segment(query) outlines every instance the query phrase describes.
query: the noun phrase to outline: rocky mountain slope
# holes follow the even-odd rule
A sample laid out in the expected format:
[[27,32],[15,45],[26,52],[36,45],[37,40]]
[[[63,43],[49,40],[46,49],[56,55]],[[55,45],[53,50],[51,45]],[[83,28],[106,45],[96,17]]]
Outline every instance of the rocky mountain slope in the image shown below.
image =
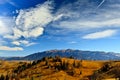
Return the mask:
[[5,58],[3,59],[10,60],[38,60],[44,58],[42,57],[47,57],[51,56],[52,57],[56,56],[67,57],[74,57],[76,59],[82,60],[80,59],[85,60],[120,60],[120,54],[118,53],[108,52],[94,51],[87,51],[77,50],[67,49],[65,50],[52,50],[41,52],[36,53],[23,57],[15,57]]

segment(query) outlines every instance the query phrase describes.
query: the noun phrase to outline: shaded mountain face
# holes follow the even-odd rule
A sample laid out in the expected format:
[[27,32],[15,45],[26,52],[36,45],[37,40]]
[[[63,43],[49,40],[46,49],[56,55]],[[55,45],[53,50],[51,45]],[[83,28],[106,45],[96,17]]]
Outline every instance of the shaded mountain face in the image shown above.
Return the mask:
[[79,59],[80,61],[80,59],[85,60],[120,60],[120,54],[116,53],[108,52],[109,53],[97,51],[87,51],[77,50],[67,49],[65,50],[53,50],[41,52],[36,53],[23,57],[15,57],[5,58],[5,60],[38,60],[43,58],[44,57],[51,57],[49,56],[54,57],[54,56],[67,57],[71,57],[71,56],[75,58],[75,59]]

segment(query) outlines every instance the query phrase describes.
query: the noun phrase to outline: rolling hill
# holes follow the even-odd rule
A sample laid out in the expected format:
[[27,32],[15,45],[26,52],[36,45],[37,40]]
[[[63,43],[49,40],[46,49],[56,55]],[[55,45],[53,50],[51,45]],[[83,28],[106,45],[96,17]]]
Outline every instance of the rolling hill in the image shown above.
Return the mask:
[[120,76],[120,61],[102,61],[84,60],[78,60],[70,58],[62,58],[58,56],[54,56],[56,57],[47,57],[40,59],[42,60],[28,61],[9,61],[1,60],[0,63],[0,80],[119,80]]
[[[1,64],[2,67],[0,67],[0,71],[3,71],[0,75],[0,80],[5,80],[7,79],[1,79],[3,74],[6,78],[6,74],[9,78],[9,79],[6,80],[89,80],[89,76],[91,76],[94,72],[95,71],[101,68],[106,61],[97,61],[81,60],[77,60],[69,58],[62,58],[58,56],[54,57],[50,57],[42,58],[41,60],[31,61],[26,62],[26,61],[23,62],[19,61],[15,62],[17,61],[3,61],[1,62],[5,64]],[[9,72],[5,69],[7,69],[11,72],[7,73]],[[12,64],[11,65],[7,65],[10,64],[10,63],[12,62]],[[4,66],[8,66],[9,67],[4,67]],[[7,64],[4,63],[8,62],[7,63]],[[13,67],[13,68],[11,67],[12,65]],[[3,73],[4,72],[4,75]]]

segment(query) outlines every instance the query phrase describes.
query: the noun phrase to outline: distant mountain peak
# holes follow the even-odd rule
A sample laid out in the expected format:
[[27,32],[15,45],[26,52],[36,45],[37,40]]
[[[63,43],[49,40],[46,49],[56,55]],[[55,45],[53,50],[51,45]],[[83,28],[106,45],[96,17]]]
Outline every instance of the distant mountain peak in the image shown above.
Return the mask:
[[76,59],[91,60],[120,60],[120,54],[111,52],[96,51],[88,51],[78,50],[68,49],[64,49],[60,50],[54,49],[55,50],[51,50],[40,52],[26,56],[21,58],[16,58],[18,57],[14,58],[13,57],[11,58],[7,58],[7,60],[12,60],[16,59],[17,60],[18,59],[19,60],[23,59],[21,60],[35,60],[42,59],[44,57],[48,57],[49,56],[53,57],[57,55],[57,56],[66,57],[70,57],[71,56],[75,58]]

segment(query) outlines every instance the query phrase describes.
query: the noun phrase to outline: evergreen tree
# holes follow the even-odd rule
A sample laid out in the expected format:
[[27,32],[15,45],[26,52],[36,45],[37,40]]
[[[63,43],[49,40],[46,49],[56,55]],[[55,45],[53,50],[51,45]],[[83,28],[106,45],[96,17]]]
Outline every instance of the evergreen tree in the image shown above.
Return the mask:
[[76,68],[78,68],[82,66],[80,61],[79,63],[78,61]]
[[74,57],[72,56],[68,57],[71,59],[74,59]]
[[48,60],[46,60],[45,63],[46,66],[50,65],[49,64]]
[[32,78],[31,76],[31,80],[34,80],[33,76]]
[[6,74],[5,80],[9,80],[9,76],[7,75]]
[[1,75],[0,80],[5,80],[5,79],[4,75]]
[[73,66],[74,67],[76,67],[76,63],[74,59]]
[[33,61],[32,66],[35,65],[36,65],[36,61]]
[[76,62],[74,59],[73,66],[75,68],[79,68],[81,66],[81,62]]
[[68,65],[69,65],[68,61],[65,62],[64,60],[61,67],[63,70],[67,70],[68,69]]

